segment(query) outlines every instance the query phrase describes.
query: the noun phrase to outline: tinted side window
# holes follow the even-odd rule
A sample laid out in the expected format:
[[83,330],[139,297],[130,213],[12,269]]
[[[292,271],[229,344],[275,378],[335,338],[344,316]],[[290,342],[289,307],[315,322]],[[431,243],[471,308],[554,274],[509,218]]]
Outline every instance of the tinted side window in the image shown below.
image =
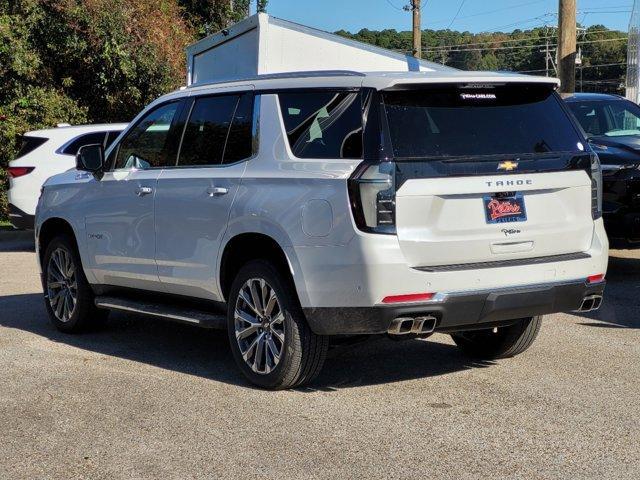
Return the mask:
[[178,165],[183,166],[216,165],[221,163],[229,129],[239,99],[239,95],[224,95],[222,96],[202,97],[195,100],[183,137]]
[[158,107],[146,115],[126,136],[119,145],[116,161],[116,169],[123,169],[135,168],[140,169],[173,165],[175,161],[169,160],[166,149],[169,131],[179,109],[180,102],[176,101]]
[[109,131],[111,132],[107,132],[107,136],[104,148],[106,149],[113,143],[116,138],[120,135],[121,131]]
[[48,138],[38,137],[22,136],[22,143],[19,152],[15,158],[17,159],[22,157],[30,153],[43,144],[48,141]]
[[71,155],[76,155],[80,147],[87,145],[98,144],[103,144],[105,136],[105,132],[93,132],[91,133],[85,134],[75,138],[65,146],[61,153]]
[[253,130],[253,110],[254,96],[251,94],[245,94],[240,97],[229,132],[224,153],[223,162],[225,164],[234,163],[253,156]]
[[362,114],[361,97],[359,93],[349,92],[331,92],[319,91],[308,93],[283,93],[279,95],[280,106],[291,150],[296,157],[303,158],[362,158]]

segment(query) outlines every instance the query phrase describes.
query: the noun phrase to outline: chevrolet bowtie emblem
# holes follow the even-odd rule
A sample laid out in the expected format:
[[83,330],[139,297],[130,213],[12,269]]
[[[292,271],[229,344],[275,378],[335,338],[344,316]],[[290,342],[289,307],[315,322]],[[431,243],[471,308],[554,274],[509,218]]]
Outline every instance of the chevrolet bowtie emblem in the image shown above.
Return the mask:
[[511,171],[517,169],[518,165],[518,162],[506,161],[499,163],[497,168],[498,170]]

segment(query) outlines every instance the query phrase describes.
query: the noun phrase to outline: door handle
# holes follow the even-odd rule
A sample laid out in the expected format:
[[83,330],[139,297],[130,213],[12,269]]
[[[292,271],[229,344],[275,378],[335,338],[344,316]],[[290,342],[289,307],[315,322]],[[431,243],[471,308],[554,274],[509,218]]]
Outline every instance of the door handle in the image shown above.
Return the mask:
[[140,197],[142,197],[150,194],[153,193],[153,189],[150,187],[146,187],[142,186],[144,187],[138,187],[135,191],[136,195]]
[[207,188],[207,194],[211,197],[215,197],[224,195],[228,193],[229,192],[228,188],[224,187],[211,187]]

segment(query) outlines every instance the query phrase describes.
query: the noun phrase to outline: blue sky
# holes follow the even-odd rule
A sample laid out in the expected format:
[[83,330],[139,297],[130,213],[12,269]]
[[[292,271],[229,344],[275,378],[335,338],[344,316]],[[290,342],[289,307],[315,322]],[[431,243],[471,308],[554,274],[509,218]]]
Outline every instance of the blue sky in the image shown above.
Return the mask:
[[[524,29],[546,25],[557,25],[558,0],[423,0],[423,27],[436,29],[445,28],[475,32],[486,31],[511,31],[517,28]],[[407,0],[269,0],[268,12],[275,16],[325,30],[332,31],[343,29],[356,32],[362,28],[377,30],[387,28],[394,28],[398,30],[409,30],[411,25],[411,16],[409,12],[402,11],[401,7],[410,2]],[[603,24],[608,27],[627,31],[633,0],[578,0],[578,21],[586,25]]]

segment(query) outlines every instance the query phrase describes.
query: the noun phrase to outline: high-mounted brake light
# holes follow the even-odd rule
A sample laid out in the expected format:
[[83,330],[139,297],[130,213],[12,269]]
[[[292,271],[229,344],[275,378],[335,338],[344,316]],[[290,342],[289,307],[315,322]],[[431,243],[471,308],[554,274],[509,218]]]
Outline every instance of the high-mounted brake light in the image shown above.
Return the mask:
[[385,297],[382,301],[383,304],[403,303],[422,302],[428,301],[432,299],[435,295],[435,293],[419,293],[415,294],[409,294],[389,296]]
[[596,274],[589,276],[587,279],[587,283],[591,284],[603,282],[605,278],[605,275],[603,274]]
[[9,175],[13,178],[17,178],[28,174],[32,172],[35,168],[36,167],[9,167],[8,170]]

